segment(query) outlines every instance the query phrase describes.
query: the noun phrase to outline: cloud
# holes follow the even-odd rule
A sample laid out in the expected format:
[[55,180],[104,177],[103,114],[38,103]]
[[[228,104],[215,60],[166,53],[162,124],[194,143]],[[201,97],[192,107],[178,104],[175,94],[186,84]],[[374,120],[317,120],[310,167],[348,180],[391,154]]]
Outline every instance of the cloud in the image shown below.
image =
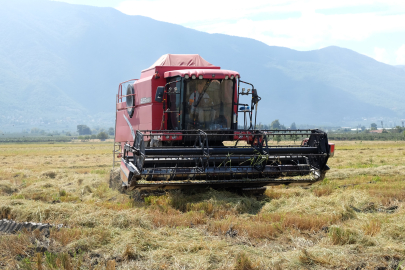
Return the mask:
[[[378,33],[405,31],[405,1],[390,0],[392,1],[346,0],[335,1],[313,0],[302,1],[294,0],[257,0],[253,1],[229,0],[207,0],[203,2],[183,0],[129,0],[121,3],[116,9],[130,15],[143,15],[157,20],[179,24],[194,29],[211,33],[219,33],[252,38],[263,42],[269,45],[284,46],[297,49],[309,49],[337,43],[335,41],[360,41]],[[365,10],[378,10],[369,12],[358,12],[363,6]],[[297,12],[298,16],[288,16],[293,12]],[[329,10],[327,15],[318,10]],[[342,12],[342,8],[350,12]],[[340,9],[339,13],[332,11]],[[385,7],[379,11],[379,7]]]
[[220,33],[253,38],[271,45],[283,46],[306,49],[322,42],[327,43],[333,43],[337,40],[342,40],[346,41],[351,40],[360,41],[369,37],[373,34],[392,31],[405,31],[405,24],[401,23],[405,20],[405,15],[396,15],[388,17],[380,16],[373,14],[354,14],[332,15],[325,15],[312,12],[304,12],[300,18],[291,18],[283,20],[267,20],[255,21],[251,19],[241,19],[234,22],[221,22],[209,24],[202,24],[194,28],[198,30],[205,31],[211,33]]
[[397,56],[396,60],[397,64],[401,64],[404,65],[405,63],[405,44],[403,44],[396,52],[396,56]]
[[379,61],[380,62],[384,62],[384,64],[387,60],[387,53],[385,49],[383,48],[376,48],[378,47],[374,48],[375,57],[374,55],[375,60]]

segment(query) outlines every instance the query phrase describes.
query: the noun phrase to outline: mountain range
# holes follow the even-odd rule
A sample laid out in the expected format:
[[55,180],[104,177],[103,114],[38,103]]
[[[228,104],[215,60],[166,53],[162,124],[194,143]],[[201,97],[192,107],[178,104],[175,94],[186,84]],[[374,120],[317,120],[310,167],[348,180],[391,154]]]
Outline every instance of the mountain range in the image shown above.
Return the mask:
[[0,12],[0,130],[20,130],[35,127],[46,129],[73,129],[79,124],[108,127],[114,125],[115,111],[115,97],[119,82],[140,77],[140,71],[152,65],[162,54],[199,54],[212,64],[240,72],[242,80],[253,83],[262,99],[258,108],[258,121],[267,124],[276,119],[287,126],[291,123],[336,126],[365,125],[382,120],[396,124],[405,117],[405,67],[385,64],[351,50],[334,46],[312,51],[298,51],[283,47],[270,46],[252,39],[220,34],[210,34],[141,16],[128,16],[114,9],[70,4],[43,0],[15,0],[2,2]]

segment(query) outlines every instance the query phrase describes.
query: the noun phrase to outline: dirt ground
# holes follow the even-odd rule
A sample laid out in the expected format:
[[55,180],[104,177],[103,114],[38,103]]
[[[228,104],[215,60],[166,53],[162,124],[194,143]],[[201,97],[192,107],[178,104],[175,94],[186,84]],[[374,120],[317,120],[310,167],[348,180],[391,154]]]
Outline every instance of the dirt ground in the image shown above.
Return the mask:
[[241,196],[233,193],[208,189],[184,192],[174,191],[161,196],[149,196],[140,201],[109,188],[108,183],[112,162],[112,142],[82,142],[55,144],[0,144],[0,219],[6,218],[22,222],[28,221],[63,225],[62,229],[52,228],[48,238],[37,232],[20,232],[16,234],[0,234],[0,269],[381,269],[405,269],[405,212],[404,208],[405,192],[405,142],[374,142],[337,142],[335,156],[327,163],[331,168],[324,181],[308,187],[295,187],[283,186],[269,187],[261,198]]

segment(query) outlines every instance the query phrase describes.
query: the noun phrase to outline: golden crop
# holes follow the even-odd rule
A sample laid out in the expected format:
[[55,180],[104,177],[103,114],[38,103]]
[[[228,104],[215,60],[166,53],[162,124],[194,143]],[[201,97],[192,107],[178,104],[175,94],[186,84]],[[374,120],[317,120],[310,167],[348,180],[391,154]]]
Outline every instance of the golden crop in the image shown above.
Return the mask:
[[351,142],[338,142],[334,158],[329,160],[330,171],[324,181],[309,187],[295,187],[281,186],[269,187],[262,198],[246,197],[225,191],[209,190],[183,192],[173,191],[161,196],[150,196],[139,202],[108,187],[108,179],[112,164],[112,143],[99,142],[48,144],[0,144],[0,218],[65,225],[62,229],[52,229],[48,239],[37,232],[21,232],[14,235],[0,235],[0,269],[118,269],[331,269],[388,267],[385,269],[400,269],[405,256],[405,212],[404,208],[405,192],[405,142]]

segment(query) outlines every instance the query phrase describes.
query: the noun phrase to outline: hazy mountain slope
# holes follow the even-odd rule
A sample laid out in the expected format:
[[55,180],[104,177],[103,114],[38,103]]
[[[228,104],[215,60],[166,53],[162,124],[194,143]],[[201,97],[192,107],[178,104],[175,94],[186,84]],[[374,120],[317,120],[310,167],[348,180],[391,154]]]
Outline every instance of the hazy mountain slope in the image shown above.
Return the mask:
[[405,88],[405,72],[397,67],[389,66],[347,49],[330,47],[315,51],[301,52],[279,47],[273,47],[251,39],[215,34],[209,34],[139,16],[127,16],[113,9],[74,5],[58,2],[18,0],[2,4],[0,11],[0,90],[1,126],[8,126],[25,121],[35,126],[49,122],[51,126],[73,126],[80,123],[112,125],[114,118],[114,105],[118,82],[139,77],[141,70],[148,67],[164,53],[198,53],[215,65],[239,71],[243,79],[253,83],[263,98],[259,106],[259,122],[268,123],[277,118],[287,124],[291,122],[321,124],[342,124],[359,121],[363,117],[405,118]]

